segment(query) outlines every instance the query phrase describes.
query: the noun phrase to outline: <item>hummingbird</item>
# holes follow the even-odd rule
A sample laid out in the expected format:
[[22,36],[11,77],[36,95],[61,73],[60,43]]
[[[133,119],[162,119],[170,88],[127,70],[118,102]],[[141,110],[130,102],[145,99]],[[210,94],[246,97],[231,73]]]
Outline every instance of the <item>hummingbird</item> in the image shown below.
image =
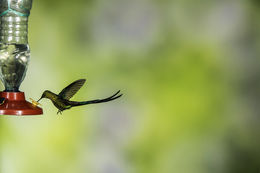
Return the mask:
[[62,114],[63,111],[71,108],[76,106],[80,106],[90,104],[102,103],[111,101],[116,99],[122,96],[122,94],[118,95],[120,92],[120,90],[111,96],[104,99],[100,99],[85,101],[79,101],[81,102],[75,101],[70,101],[70,98],[73,97],[84,84],[86,80],[87,79],[80,79],[75,81],[63,89],[58,95],[48,90],[45,90],[42,95],[40,99],[37,102],[44,98],[50,99],[54,105],[54,106],[58,108],[58,110],[57,114]]

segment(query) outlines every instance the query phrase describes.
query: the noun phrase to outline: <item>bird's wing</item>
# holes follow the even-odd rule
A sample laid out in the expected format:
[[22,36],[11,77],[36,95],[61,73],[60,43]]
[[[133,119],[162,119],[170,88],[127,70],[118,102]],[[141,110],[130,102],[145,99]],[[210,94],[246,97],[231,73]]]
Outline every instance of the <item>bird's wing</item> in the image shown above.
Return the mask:
[[87,79],[80,79],[76,81],[75,81],[62,90],[59,94],[59,98],[60,97],[63,99],[69,100],[70,98],[74,96],[77,91],[83,86],[86,80]]

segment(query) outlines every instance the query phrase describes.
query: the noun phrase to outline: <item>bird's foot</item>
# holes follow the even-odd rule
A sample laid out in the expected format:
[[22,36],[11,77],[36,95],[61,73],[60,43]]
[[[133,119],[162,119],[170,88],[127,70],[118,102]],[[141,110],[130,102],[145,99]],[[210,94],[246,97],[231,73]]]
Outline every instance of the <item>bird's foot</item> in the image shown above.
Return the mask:
[[57,113],[58,116],[59,114],[62,115],[62,111],[60,109]]

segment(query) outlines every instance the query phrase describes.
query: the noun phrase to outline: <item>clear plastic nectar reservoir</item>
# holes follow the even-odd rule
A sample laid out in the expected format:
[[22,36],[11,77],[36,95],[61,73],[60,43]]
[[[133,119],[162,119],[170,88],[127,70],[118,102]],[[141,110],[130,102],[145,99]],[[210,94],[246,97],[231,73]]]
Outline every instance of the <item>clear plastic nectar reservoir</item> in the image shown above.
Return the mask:
[[28,43],[28,18],[32,4],[32,0],[0,0],[0,22],[1,20],[0,27],[0,77],[5,87],[5,92],[18,92],[20,85],[24,78],[27,70],[28,63],[30,59],[30,51]]

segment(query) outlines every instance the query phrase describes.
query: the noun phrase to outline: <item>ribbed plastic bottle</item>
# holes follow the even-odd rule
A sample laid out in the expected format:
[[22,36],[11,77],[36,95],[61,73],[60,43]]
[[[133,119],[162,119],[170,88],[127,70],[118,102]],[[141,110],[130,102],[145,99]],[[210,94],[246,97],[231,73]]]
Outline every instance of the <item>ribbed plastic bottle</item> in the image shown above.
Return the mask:
[[30,58],[30,49],[28,43],[28,18],[30,14],[30,10],[32,6],[32,0],[0,0],[0,61],[0,77],[5,87],[5,92],[18,92],[21,84],[25,76]]

